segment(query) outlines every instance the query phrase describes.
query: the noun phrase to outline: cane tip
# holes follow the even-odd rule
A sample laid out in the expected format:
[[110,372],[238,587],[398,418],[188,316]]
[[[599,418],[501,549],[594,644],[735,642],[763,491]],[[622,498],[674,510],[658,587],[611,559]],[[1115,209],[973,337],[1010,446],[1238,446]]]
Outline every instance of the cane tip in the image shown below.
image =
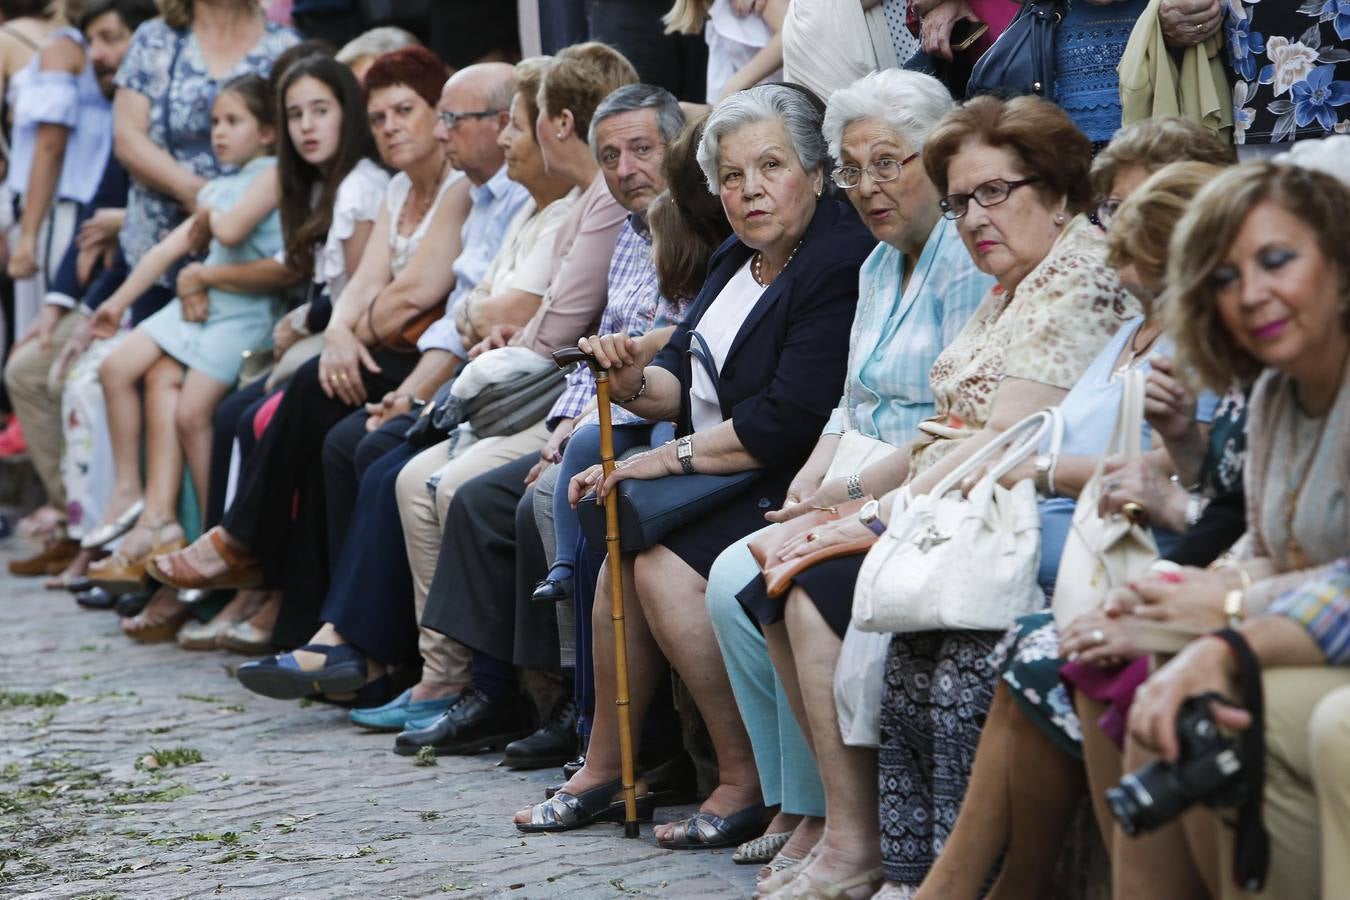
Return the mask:
[[625,838],[630,839],[637,839],[640,835],[640,827],[638,822],[635,821],[631,822],[625,822]]

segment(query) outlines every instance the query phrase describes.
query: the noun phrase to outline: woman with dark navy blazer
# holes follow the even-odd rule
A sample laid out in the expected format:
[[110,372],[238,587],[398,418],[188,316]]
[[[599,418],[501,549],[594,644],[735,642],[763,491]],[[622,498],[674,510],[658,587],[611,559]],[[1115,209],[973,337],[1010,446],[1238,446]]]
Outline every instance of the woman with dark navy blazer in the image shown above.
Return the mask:
[[[762,526],[764,512],[781,504],[793,475],[808,457],[842,389],[860,265],[877,243],[849,206],[821,195],[826,183],[827,147],[821,135],[821,112],[804,91],[780,85],[763,85],[722,100],[708,118],[698,156],[711,191],[719,194],[734,234],[713,256],[707,281],[682,324],[654,360],[641,358],[638,344],[624,335],[594,336],[578,344],[609,369],[612,396],[626,409],[652,421],[677,420],[678,440],[627,459],[602,485],[599,466],[577,476],[569,488],[573,503],[593,487],[604,493],[626,478],[651,479],[690,473],[726,474],[758,468],[762,473],[749,489],[706,518],[668,534],[659,545],[624,558],[631,713],[635,733],[669,660],[688,686],[708,727],[719,760],[720,783],[693,818],[656,828],[657,841],[669,849],[732,846],[761,833],[767,820],[753,757],[703,601],[708,571],[722,549]],[[562,831],[622,815],[622,804],[612,805],[620,786],[609,582],[601,576],[594,607],[595,717],[587,763],[552,799],[516,814],[516,824],[524,831]],[[652,808],[639,778],[639,811],[649,817]]]

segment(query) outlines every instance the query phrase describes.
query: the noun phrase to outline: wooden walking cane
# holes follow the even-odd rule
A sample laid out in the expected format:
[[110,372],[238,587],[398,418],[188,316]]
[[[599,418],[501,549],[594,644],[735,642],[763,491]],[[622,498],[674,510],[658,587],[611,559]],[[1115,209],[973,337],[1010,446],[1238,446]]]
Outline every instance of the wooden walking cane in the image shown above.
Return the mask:
[[[629,677],[628,673],[617,491],[612,491],[605,497],[607,563],[611,585],[611,616],[615,649],[616,700],[621,761],[621,771],[625,812],[625,838],[639,838],[637,814],[630,709]],[[565,368],[575,363],[583,363],[591,368],[596,380],[600,435],[600,451],[603,476],[608,477],[615,467],[612,420],[610,407],[608,371],[598,366],[594,357],[576,348],[565,348],[554,352],[553,357],[558,366]]]

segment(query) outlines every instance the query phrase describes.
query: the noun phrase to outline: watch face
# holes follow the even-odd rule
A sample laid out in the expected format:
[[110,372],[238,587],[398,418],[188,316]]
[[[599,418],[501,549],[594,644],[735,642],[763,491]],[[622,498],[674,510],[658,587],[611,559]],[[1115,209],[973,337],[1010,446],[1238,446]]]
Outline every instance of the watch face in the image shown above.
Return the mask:
[[879,509],[879,501],[876,499],[871,499],[863,505],[859,513],[860,520],[865,523],[877,518]]

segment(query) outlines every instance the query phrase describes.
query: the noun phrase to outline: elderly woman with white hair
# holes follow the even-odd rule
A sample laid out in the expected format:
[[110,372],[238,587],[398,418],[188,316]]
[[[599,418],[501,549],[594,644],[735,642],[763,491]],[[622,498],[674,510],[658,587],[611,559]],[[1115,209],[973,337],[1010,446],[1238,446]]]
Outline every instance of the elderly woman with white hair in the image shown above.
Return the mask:
[[[816,492],[829,470],[849,475],[851,450],[839,451],[848,434],[900,447],[935,407],[928,372],[940,351],[960,332],[994,281],[975,267],[952,222],[940,217],[937,191],[919,159],[928,133],[954,104],[945,86],[926,74],[892,69],[868,75],[831,95],[822,130],[838,165],[831,175],[879,243],[860,270],[859,302],[852,330],[846,387],[809,460],[791,482],[786,499],[789,511]],[[875,751],[842,744],[832,689],[833,675],[850,612],[846,597],[826,608],[769,599],[744,539],[722,554],[711,573],[706,599],[736,696],[746,722],[768,802],[780,799],[782,809],[763,840],[740,851],[747,862],[776,856],[762,876],[801,860],[825,832],[813,871],[818,882],[834,883],[879,869]],[[832,762],[818,773],[811,757]],[[767,517],[779,522],[791,514],[783,510]]]
[[[703,715],[719,762],[720,783],[692,818],[655,829],[662,847],[685,849],[732,846],[762,833],[768,817],[752,755],[703,602],[709,568],[727,546],[760,526],[764,512],[782,504],[794,475],[808,457],[844,383],[849,328],[857,301],[857,272],[875,242],[846,205],[826,195],[828,150],[820,133],[820,113],[808,94],[791,86],[763,85],[735,94],[718,104],[707,120],[698,156],[710,189],[719,195],[734,234],[713,255],[704,287],[691,304],[685,320],[654,360],[642,357],[639,344],[624,334],[590,337],[578,345],[610,370],[611,395],[625,408],[648,421],[677,420],[677,440],[628,459],[602,484],[599,466],[577,476],[569,486],[573,503],[594,486],[605,493],[623,479],[679,479],[690,473],[724,474],[758,469],[758,478],[743,492],[700,520],[670,532],[655,546],[623,558],[632,726],[636,746],[646,710],[669,662],[679,672]],[[560,831],[622,817],[609,582],[607,573],[601,577],[594,603],[595,718],[586,764],[553,798],[515,816],[522,831]],[[650,818],[652,806],[639,779],[639,812]],[[691,365],[691,350],[706,358]]]

